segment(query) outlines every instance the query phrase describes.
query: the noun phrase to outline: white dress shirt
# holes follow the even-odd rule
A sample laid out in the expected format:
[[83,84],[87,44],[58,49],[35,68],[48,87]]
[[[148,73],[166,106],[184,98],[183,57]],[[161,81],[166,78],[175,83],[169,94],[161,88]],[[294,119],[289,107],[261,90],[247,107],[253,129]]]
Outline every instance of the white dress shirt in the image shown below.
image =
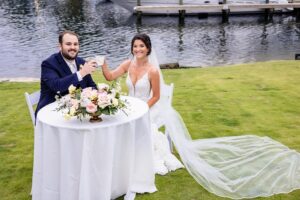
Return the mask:
[[72,61],[68,60],[63,57],[63,58],[69,67],[72,73],[76,73],[77,75],[78,80],[80,81],[82,80],[82,76],[80,74],[78,70],[77,72],[77,66],[75,60]]

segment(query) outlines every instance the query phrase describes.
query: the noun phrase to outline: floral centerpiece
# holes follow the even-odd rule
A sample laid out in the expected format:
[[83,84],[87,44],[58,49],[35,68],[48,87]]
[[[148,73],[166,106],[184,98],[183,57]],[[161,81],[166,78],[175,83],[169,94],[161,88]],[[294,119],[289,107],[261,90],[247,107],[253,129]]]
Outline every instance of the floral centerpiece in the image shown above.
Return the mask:
[[107,115],[111,115],[115,114],[119,110],[125,111],[124,110],[126,107],[127,102],[120,98],[121,94],[121,88],[119,82],[114,82],[110,85],[103,83],[98,84],[96,89],[90,88],[92,87],[81,89],[82,88],[77,88],[73,85],[70,85],[68,89],[70,93],[62,97],[57,95],[56,99],[58,103],[57,111],[62,111],[65,119],[69,119],[75,116],[81,120],[87,116],[90,116],[90,122],[97,122],[102,121],[100,115],[103,114]]

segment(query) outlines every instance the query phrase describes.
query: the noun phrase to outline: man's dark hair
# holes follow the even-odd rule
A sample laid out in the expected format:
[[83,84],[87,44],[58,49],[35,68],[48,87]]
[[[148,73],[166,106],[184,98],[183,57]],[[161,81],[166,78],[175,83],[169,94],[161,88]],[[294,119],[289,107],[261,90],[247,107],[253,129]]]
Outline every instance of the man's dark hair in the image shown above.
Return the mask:
[[63,36],[66,34],[70,34],[76,36],[79,40],[79,37],[75,32],[67,30],[64,31],[59,34],[59,43],[62,44],[63,40]]
[[146,34],[136,34],[133,38],[131,44],[131,52],[133,55],[133,47],[135,40],[139,40],[143,41],[143,42],[148,49],[149,50],[147,54],[148,55],[150,55],[152,46],[151,43],[150,37]]

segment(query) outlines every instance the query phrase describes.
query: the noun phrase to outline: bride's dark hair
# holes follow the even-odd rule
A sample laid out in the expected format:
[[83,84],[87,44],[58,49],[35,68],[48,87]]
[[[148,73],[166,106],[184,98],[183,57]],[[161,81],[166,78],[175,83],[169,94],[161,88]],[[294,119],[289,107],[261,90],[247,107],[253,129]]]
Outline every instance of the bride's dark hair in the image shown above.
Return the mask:
[[139,40],[143,41],[143,42],[148,49],[149,50],[147,54],[148,55],[150,55],[152,46],[151,43],[150,37],[146,34],[136,34],[133,38],[131,44],[131,52],[133,55],[133,47],[135,40]]

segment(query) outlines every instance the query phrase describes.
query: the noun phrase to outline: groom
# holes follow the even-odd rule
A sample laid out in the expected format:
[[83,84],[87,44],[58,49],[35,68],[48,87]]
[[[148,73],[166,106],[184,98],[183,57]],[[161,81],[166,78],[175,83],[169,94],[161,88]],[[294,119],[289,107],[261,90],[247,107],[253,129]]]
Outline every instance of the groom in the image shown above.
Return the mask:
[[35,115],[37,115],[38,111],[45,106],[55,101],[55,95],[59,94],[64,95],[68,93],[68,87],[72,84],[77,87],[85,88],[90,87],[96,88],[96,83],[92,80],[91,73],[95,71],[96,63],[91,61],[90,62],[86,62],[81,58],[77,56],[79,51],[79,43],[78,36],[75,32],[69,31],[65,31],[59,34],[59,47],[60,51],[52,55],[48,58],[42,62],[41,69],[41,81],[40,85],[41,89],[41,93],[39,101],[37,107]]

